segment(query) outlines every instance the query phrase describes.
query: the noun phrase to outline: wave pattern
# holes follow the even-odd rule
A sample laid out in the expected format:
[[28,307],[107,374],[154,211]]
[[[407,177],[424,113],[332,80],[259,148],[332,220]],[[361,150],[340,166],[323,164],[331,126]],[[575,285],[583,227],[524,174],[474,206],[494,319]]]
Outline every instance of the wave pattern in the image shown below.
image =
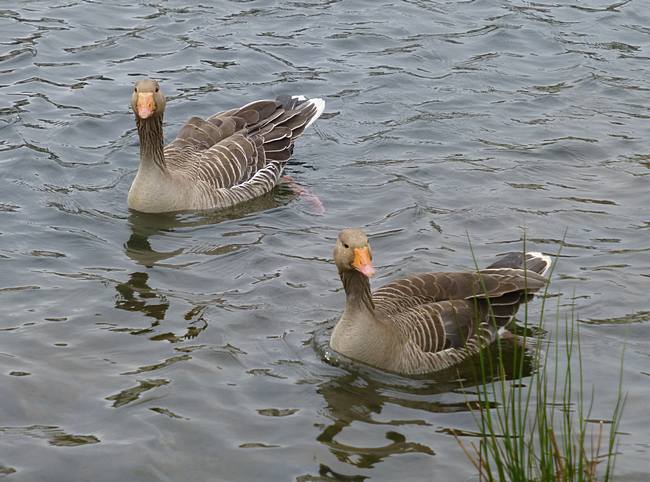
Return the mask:
[[[585,379],[597,379],[604,406],[615,397],[620,351],[612,349],[627,339],[625,381],[635,388],[631,398],[647,399],[648,316],[646,300],[650,276],[648,110],[650,34],[648,9],[642,1],[543,2],[341,1],[120,2],[54,0],[0,5],[0,166],[3,186],[0,195],[0,453],[0,472],[18,480],[89,480],[140,480],[279,480],[410,480],[470,478],[472,470],[449,433],[472,433],[473,421],[453,373],[446,380],[407,380],[357,368],[326,353],[326,343],[310,344],[314,332],[326,331],[344,303],[330,255],[339,228],[360,225],[370,233],[382,283],[411,271],[464,269],[472,266],[467,233],[480,260],[521,248],[524,227],[529,245],[550,255],[562,248],[553,291],[575,306],[582,321]],[[204,116],[258,99],[293,93],[326,98],[327,112],[297,146],[285,186],[250,204],[219,213],[146,216],[126,210],[126,195],[137,165],[138,145],[129,102],[133,81],[145,75],[160,80],[168,96],[166,131],[170,139],[191,115]],[[646,470],[650,425],[641,403],[627,404],[617,468],[625,479]]]

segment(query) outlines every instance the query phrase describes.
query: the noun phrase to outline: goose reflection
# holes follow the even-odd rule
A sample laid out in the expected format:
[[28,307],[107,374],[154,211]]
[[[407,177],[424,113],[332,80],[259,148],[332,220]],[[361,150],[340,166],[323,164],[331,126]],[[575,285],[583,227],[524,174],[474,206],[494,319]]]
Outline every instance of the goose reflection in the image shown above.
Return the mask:
[[154,341],[164,341],[175,342],[195,338],[207,328],[207,322],[203,315],[206,305],[193,306],[182,317],[190,323],[184,327],[185,333],[178,335],[172,332],[158,332],[158,327],[164,319],[170,306],[167,296],[149,285],[149,274],[142,272],[134,272],[129,275],[129,280],[123,283],[118,283],[115,287],[117,294],[115,302],[115,308],[132,312],[142,313],[147,317],[153,319],[148,327],[140,328],[114,327],[111,331],[127,332],[134,335],[152,334],[150,339]]
[[[197,248],[194,239],[184,236],[183,232],[206,225],[217,224],[226,220],[237,219],[261,211],[281,206],[287,203],[297,195],[287,187],[278,187],[274,191],[252,201],[226,210],[204,213],[177,213],[149,214],[133,211],[129,213],[128,221],[131,231],[131,235],[124,245],[125,254],[138,265],[149,268],[159,265],[185,253],[197,253],[211,255],[218,255],[239,249],[241,244],[210,245]],[[186,332],[182,334],[160,332],[159,326],[165,318],[170,307],[169,296],[174,297],[173,293],[167,294],[158,288],[150,286],[150,273],[145,269],[139,269],[129,274],[128,280],[114,285],[117,293],[115,304],[116,309],[142,313],[151,321],[150,326],[142,328],[115,327],[112,331],[124,331],[134,334],[152,333],[151,340],[164,340],[173,342],[195,337],[208,326],[202,314],[206,306],[191,306],[182,317],[190,322],[185,328]],[[153,246],[159,243],[164,246],[172,246],[172,249],[157,249]],[[187,300],[176,300],[173,307],[178,308],[178,304],[187,303]],[[211,303],[217,303],[223,301],[212,298]],[[179,239],[184,244],[177,248]]]
[[[406,378],[355,364],[325,347],[318,348],[327,359],[346,369],[345,373],[321,384],[317,390],[325,398],[327,415],[333,421],[322,428],[317,440],[328,447],[330,451],[340,462],[361,469],[368,469],[392,455],[406,453],[420,453],[435,455],[433,450],[427,445],[409,441],[400,431],[400,426],[430,425],[423,413],[423,418],[379,420],[379,416],[387,405],[407,408],[429,413],[446,413],[471,411],[482,406],[474,388],[482,383],[478,357],[467,360],[461,364],[426,378]],[[532,374],[533,358],[531,353],[510,342],[503,342],[500,351],[493,347],[483,354],[490,371],[485,377],[489,380],[498,378],[497,357],[502,356],[506,380],[515,380]],[[355,422],[385,426],[386,443],[379,447],[358,447],[339,442],[337,437]],[[438,397],[449,392],[458,392],[458,397]],[[439,431],[461,433],[452,428],[444,428]],[[327,473],[331,468],[323,466]],[[449,398],[458,398],[451,402]]]
[[169,307],[169,303],[166,298],[148,285],[149,274],[142,272],[135,272],[130,274],[127,282],[117,284],[115,288],[118,294],[116,298],[115,307],[119,309],[135,312],[141,312],[146,316],[154,319],[156,325],[165,318],[165,315]]
[[[128,257],[138,264],[149,268],[186,252],[187,246],[164,251],[155,249],[151,243],[151,238],[159,235],[163,238],[171,233],[181,230],[216,224],[229,220],[242,218],[255,213],[279,207],[287,204],[299,194],[295,190],[285,185],[280,185],[272,192],[248,202],[223,210],[200,213],[174,213],[152,214],[131,211],[128,218],[128,222],[131,229],[131,235],[124,245],[125,252]],[[207,252],[207,254],[223,254],[224,250],[228,252],[228,247],[218,247]]]

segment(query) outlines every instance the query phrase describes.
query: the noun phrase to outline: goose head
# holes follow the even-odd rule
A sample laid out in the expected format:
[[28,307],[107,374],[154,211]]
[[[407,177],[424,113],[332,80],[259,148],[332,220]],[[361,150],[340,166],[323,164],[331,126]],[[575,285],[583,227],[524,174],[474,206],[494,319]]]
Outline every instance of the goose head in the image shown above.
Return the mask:
[[163,94],[157,81],[149,79],[144,79],[136,82],[132,96],[131,105],[137,119],[145,119],[157,116],[162,116],[164,112],[166,102]]
[[366,234],[361,229],[344,229],[339,233],[333,255],[335,263],[340,274],[356,270],[368,278],[374,275],[375,270],[372,264],[372,254]]

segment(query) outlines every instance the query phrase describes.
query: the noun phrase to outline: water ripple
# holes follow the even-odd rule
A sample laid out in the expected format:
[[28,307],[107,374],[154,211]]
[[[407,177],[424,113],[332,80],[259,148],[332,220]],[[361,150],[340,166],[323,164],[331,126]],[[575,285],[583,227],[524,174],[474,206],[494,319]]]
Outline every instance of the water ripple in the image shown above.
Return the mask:
[[[558,2],[435,2],[419,0],[388,2],[294,1],[273,6],[260,0],[221,2],[107,2],[56,0],[22,3],[0,9],[0,130],[0,163],[5,181],[0,195],[1,333],[2,418],[0,475],[37,480],[87,480],[86,466],[98,480],[186,480],[190,470],[196,479],[277,480],[431,478],[432,469],[442,478],[469,479],[473,472],[452,435],[472,436],[476,432],[472,415],[471,364],[435,380],[409,380],[362,367],[327,350],[327,330],[343,308],[342,290],[330,256],[339,228],[358,225],[369,230],[378,269],[377,284],[414,271],[466,269],[473,265],[468,238],[481,265],[502,251],[529,248],[560,256],[549,300],[581,319],[585,380],[593,380],[603,402],[593,410],[606,412],[620,368],[617,347],[632,337],[634,349],[626,352],[624,380],[631,385],[630,400],[647,400],[647,356],[648,218],[647,80],[650,45],[648,10],[639,1]],[[168,96],[165,135],[172,140],[185,120],[284,93],[324,97],[327,113],[298,142],[283,185],[271,195],[225,212],[148,216],[126,210],[125,199],[138,162],[138,138],[128,104],[133,81],[146,75],[160,79]],[[623,479],[646,469],[650,426],[639,402],[627,405],[617,467]],[[59,455],[84,450],[84,464]],[[537,316],[540,304],[532,304],[529,316]]]

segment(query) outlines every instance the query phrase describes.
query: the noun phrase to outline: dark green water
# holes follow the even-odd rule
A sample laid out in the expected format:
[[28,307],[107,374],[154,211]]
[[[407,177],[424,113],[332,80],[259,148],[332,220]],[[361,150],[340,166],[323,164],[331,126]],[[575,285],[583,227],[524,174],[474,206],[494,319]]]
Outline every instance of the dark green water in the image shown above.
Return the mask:
[[[380,283],[412,271],[472,268],[467,233],[480,260],[489,262],[496,253],[521,249],[522,228],[526,228],[530,247],[553,255],[567,235],[552,286],[566,311],[573,300],[581,322],[585,381],[597,394],[593,418],[609,418],[616,396],[621,347],[627,340],[623,385],[629,397],[622,425],[617,467],[620,480],[646,480],[650,445],[650,303],[649,112],[650,13],[643,1],[490,2],[366,1],[121,2],[65,1],[0,2],[0,476],[12,481],[182,481],[471,480],[474,472],[448,429],[476,430],[454,377],[415,381],[326,363],[311,339],[329,326],[343,307],[343,293],[330,257],[335,235],[342,226],[363,226],[370,234]],[[242,209],[214,215],[143,216],[126,210],[126,195],[137,166],[138,144],[129,102],[133,81],[145,75],[160,80],[168,96],[166,130],[169,139],[191,115],[206,116],[256,99],[291,93],[325,98],[326,114],[298,142],[288,174],[323,202],[324,214],[306,196],[294,196],[286,187]],[[539,300],[529,307],[533,318],[539,313]],[[555,315],[548,319],[552,339]]]

